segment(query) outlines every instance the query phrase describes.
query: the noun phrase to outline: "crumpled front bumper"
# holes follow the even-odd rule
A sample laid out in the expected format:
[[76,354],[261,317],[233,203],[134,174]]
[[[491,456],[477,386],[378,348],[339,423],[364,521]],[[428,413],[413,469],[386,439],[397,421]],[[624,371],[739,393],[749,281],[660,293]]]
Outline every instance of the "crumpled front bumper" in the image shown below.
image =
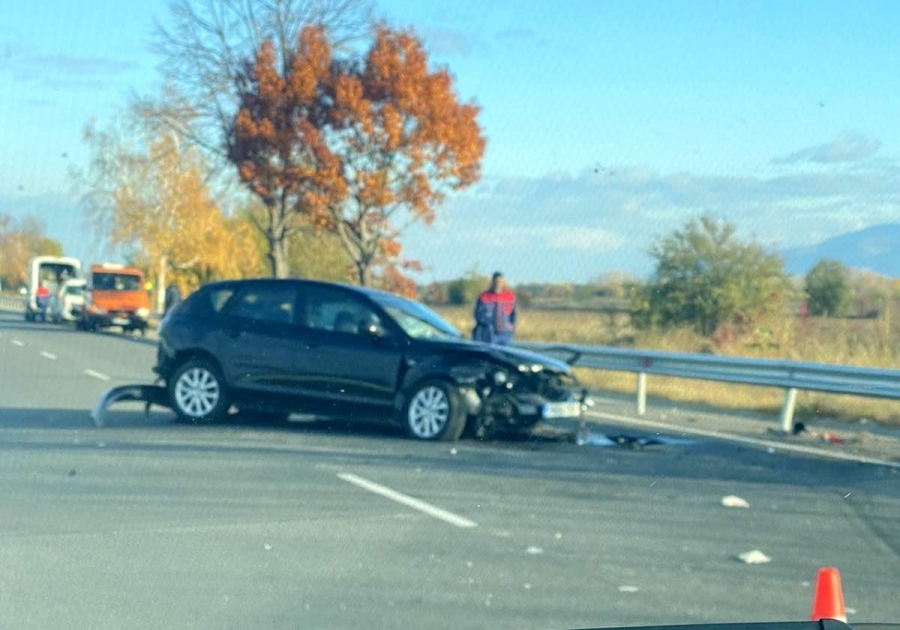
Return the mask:
[[573,389],[567,393],[550,399],[535,392],[491,392],[482,397],[475,390],[467,389],[462,392],[469,415],[478,418],[480,426],[497,430],[527,429],[542,421],[562,419],[579,419],[593,403],[586,390]]

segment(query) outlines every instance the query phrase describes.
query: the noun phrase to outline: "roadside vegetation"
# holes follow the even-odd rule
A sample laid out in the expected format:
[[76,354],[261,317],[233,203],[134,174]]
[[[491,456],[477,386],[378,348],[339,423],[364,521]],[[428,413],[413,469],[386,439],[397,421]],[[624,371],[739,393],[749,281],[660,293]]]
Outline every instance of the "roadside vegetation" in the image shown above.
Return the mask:
[[[650,252],[656,262],[656,272],[645,284],[619,274],[585,285],[522,286],[519,292],[525,299],[521,302],[517,340],[614,346],[655,350],[792,360],[896,369],[900,364],[900,281],[846,268],[838,261],[822,261],[803,278],[790,278],[784,273],[780,259],[755,243],[738,239],[729,223],[703,218],[689,221],[685,226],[660,240]],[[648,394],[665,399],[776,413],[783,401],[783,390],[652,376],[648,380]],[[800,418],[822,415],[854,421],[864,419],[900,425],[900,403],[866,398],[799,392],[797,411]],[[470,304],[477,289],[487,284],[474,270],[464,278],[424,291],[424,298],[460,329],[467,332],[473,324]],[[581,369],[578,375],[590,386],[618,392],[635,392],[636,378],[632,374]]]
[[[517,338],[524,341],[553,342],[593,345],[604,345],[678,352],[702,352],[720,355],[783,359],[862,366],[896,368],[900,365],[900,301],[894,300],[887,311],[875,318],[856,318],[794,317],[727,340],[716,340],[684,327],[663,331],[642,331],[634,329],[627,314],[612,315],[594,310],[522,309]],[[648,380],[648,395],[670,400],[709,404],[717,407],[752,410],[773,413],[779,410],[783,400],[783,390],[652,376]],[[900,403],[874,399],[805,392],[800,392],[797,401],[797,418],[802,419],[818,415],[856,421],[864,418],[888,424],[900,425]],[[632,374],[582,369],[578,375],[587,385],[609,391],[634,393],[637,381]],[[464,332],[472,327],[471,308],[455,306],[440,306],[435,309]]]

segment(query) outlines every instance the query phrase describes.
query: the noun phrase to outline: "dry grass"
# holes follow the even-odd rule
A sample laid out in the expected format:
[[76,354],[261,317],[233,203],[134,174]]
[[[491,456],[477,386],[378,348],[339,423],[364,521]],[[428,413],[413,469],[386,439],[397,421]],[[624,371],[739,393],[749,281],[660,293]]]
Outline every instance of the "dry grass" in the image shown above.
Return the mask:
[[[900,368],[900,306],[895,304],[878,319],[854,320],[810,318],[807,322],[787,318],[771,325],[728,338],[708,339],[687,330],[678,330],[661,333],[637,332],[631,329],[627,317],[588,311],[553,311],[523,310],[520,317],[517,340],[632,347],[666,351],[709,352],[719,355],[768,358],[875,367]],[[774,413],[781,409],[783,390],[663,377],[649,377],[648,394],[675,401],[703,403],[721,407]],[[800,392],[797,401],[797,415],[803,419],[819,415],[854,421],[865,418],[887,424],[900,425],[900,402],[811,392]],[[608,391],[633,392],[636,386],[635,374],[580,369],[577,374],[587,385]],[[472,328],[471,308],[438,308],[440,314],[466,332]]]

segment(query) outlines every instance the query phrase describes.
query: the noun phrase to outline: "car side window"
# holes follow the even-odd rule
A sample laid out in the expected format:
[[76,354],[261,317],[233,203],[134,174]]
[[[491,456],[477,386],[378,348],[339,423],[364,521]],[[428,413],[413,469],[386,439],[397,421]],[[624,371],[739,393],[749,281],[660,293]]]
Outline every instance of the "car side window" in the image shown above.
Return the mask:
[[253,286],[245,288],[228,304],[228,314],[232,316],[251,320],[275,323],[290,324],[294,322],[294,311],[296,300],[296,289],[292,286],[270,286]]
[[303,312],[299,322],[309,328],[349,334],[361,334],[373,326],[381,328],[382,323],[379,317],[369,305],[350,293],[329,287],[319,286],[309,286],[303,289]]

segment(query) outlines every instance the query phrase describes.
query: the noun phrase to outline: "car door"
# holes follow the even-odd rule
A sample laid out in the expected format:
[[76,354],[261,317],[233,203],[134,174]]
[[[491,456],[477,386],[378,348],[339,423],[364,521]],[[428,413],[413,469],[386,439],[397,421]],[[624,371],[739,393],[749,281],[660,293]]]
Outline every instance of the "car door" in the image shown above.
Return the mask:
[[393,402],[402,361],[405,340],[389,322],[385,322],[368,301],[351,291],[335,286],[310,284],[303,287],[300,298],[301,312],[300,321],[308,331],[306,352],[296,357],[295,370],[305,382],[304,387],[325,403],[340,404],[391,406]]
[[244,285],[229,301],[223,311],[218,344],[227,381],[239,389],[273,392],[277,394],[298,394],[298,383],[293,370],[296,355],[305,351],[305,333],[295,320],[299,284],[291,282],[262,282]]

